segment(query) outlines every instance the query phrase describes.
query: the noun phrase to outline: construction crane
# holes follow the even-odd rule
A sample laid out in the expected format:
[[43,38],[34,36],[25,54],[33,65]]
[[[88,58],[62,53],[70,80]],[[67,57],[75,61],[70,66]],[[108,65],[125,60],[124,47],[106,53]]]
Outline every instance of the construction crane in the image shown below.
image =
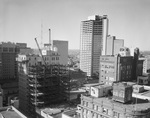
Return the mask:
[[[45,66],[46,66],[46,63],[42,54],[42,52],[38,43],[37,39],[35,37],[35,41],[37,45],[38,49],[40,53]],[[49,29],[49,50],[51,55],[51,48],[50,50],[51,42],[51,29]],[[42,29],[42,25],[41,24],[41,29]],[[42,34],[42,30],[41,31],[41,36]],[[42,35],[41,38],[42,40]]]
[[43,57],[42,52],[38,43],[37,39],[35,37],[35,41],[37,45],[39,51],[41,55],[45,66],[46,66],[46,61],[45,63],[44,56]]

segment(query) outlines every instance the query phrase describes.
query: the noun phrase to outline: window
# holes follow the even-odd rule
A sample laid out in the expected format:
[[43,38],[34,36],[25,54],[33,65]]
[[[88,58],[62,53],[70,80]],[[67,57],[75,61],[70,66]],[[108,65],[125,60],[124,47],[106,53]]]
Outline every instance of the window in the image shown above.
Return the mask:
[[101,106],[98,106],[98,111],[102,112],[101,111]]
[[108,109],[108,115],[112,116],[110,115],[112,115],[112,110],[110,109]]
[[108,110],[105,108],[103,108],[102,111],[105,115],[106,114],[108,113]]
[[56,57],[56,60],[59,60],[59,57]]
[[95,113],[94,112],[93,118],[97,118],[97,114]]
[[52,57],[52,60],[55,60],[55,57]]
[[109,77],[106,76],[105,79],[108,80],[109,80]]
[[113,116],[115,117],[113,118],[117,118],[117,112],[114,112]]
[[91,111],[88,111],[87,114],[87,118],[91,118]]
[[83,105],[86,106],[86,102],[84,101],[83,100]]
[[118,113],[114,111],[113,114],[114,118],[119,118],[119,114]]
[[8,48],[6,47],[4,47],[3,50],[3,52],[8,52]]
[[88,102],[86,102],[86,106],[88,107]]
[[114,96],[118,96],[118,92],[114,90],[113,89],[113,94]]
[[9,48],[9,52],[13,52],[13,48]]
[[110,71],[105,71],[105,73],[108,73]]
[[83,114],[86,114],[87,112],[87,110],[85,109],[83,109]]
[[93,105],[95,111],[96,109],[97,111],[97,105]]
[[125,92],[121,91],[120,90],[119,97],[123,97],[124,99],[124,93]]
[[92,93],[95,94],[95,92],[94,88],[91,88]]

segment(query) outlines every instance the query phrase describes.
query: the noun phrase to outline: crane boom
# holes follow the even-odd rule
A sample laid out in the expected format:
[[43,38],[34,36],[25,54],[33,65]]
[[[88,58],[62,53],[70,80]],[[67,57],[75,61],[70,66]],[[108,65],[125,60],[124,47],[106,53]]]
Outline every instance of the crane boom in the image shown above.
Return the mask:
[[38,48],[43,60],[45,67],[46,65],[46,63],[43,56],[39,45],[36,38],[35,37],[35,41],[36,43]]

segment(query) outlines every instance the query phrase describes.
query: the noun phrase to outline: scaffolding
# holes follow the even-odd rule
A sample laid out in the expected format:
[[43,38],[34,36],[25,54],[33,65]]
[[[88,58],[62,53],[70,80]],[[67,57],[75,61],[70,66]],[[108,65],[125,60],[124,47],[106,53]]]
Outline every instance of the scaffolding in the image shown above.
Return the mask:
[[46,65],[48,66],[42,65],[38,65],[34,66],[29,66],[28,69],[27,81],[28,81],[27,89],[28,93],[28,114],[30,114],[31,117],[35,117],[36,115],[36,108],[38,108],[49,107],[50,105],[57,104],[64,102],[68,100],[69,100],[70,80],[69,74],[69,70],[67,66],[61,65]]

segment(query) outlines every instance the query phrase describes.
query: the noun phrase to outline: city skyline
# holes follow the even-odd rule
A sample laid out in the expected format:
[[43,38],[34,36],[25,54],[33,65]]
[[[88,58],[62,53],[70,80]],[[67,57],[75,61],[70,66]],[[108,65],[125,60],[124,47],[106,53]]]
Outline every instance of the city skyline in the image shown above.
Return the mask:
[[26,1],[24,0],[12,0],[14,1],[8,0],[0,0],[0,6],[1,10],[0,15],[0,23],[2,26],[0,29],[0,40],[5,42],[9,41],[14,42],[23,42],[27,43],[29,47],[37,48],[34,38],[38,36],[38,42],[41,43],[41,28],[42,26],[43,38],[43,43],[48,43],[48,30],[50,27],[52,36],[51,40],[65,40],[69,41],[69,49],[79,49],[80,41],[80,25],[81,21],[86,20],[88,16],[95,15],[107,15],[109,20],[109,29],[108,34],[115,36],[120,39],[125,39],[125,46],[130,47],[138,47],[142,50],[150,50],[149,44],[150,40],[148,39],[149,35],[150,27],[150,15],[147,13],[150,9],[150,1],[146,0],[131,0],[133,1],[125,0],[127,1],[121,0],[114,0],[113,2],[110,0],[105,1],[101,0],[95,0],[94,2],[89,0],[75,1],[63,0],[65,1],[54,0],[56,1],[48,0],[43,1],[37,0]]

